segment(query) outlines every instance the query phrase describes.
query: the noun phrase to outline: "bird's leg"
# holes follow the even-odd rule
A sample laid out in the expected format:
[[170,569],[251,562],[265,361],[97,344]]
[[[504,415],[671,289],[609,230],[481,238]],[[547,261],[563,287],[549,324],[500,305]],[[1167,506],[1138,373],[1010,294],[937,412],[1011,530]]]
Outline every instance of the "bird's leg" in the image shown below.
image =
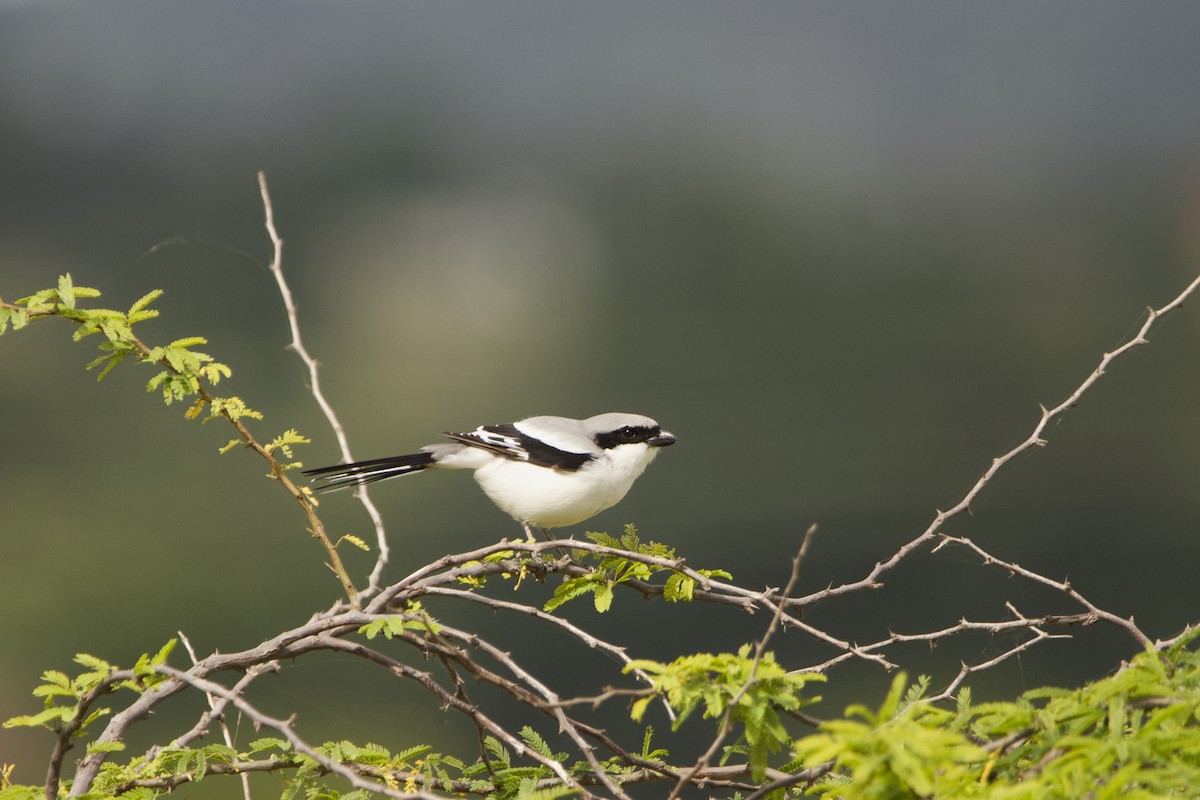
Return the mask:
[[[527,521],[522,523],[523,528],[526,534],[527,540],[530,544],[536,542],[533,531],[537,531],[548,541],[555,541],[555,538],[549,529],[537,527]],[[562,555],[568,555],[565,547],[554,548]]]
[[[549,542],[557,541],[557,537],[553,534],[551,530],[547,528],[536,528],[544,537]],[[569,558],[568,549],[562,545],[554,548],[561,558]]]

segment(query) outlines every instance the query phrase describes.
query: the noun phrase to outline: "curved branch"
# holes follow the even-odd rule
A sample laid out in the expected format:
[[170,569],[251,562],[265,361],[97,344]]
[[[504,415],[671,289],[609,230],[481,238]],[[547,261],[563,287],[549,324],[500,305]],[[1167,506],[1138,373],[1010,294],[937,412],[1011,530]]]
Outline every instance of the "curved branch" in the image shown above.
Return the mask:
[[[257,175],[264,212],[264,224],[273,249],[272,259],[269,268],[275,278],[287,316],[292,340],[289,346],[295,352],[307,369],[309,378],[309,390],[324,415],[338,442],[341,455],[345,462],[354,461],[345,431],[336,413],[323,394],[320,383],[318,362],[311,356],[302,341],[297,312],[292,293],[282,271],[282,241],[275,225],[273,208],[264,171],[259,171]],[[375,530],[378,555],[367,586],[362,592],[351,596],[352,601],[356,599],[361,602],[378,590],[382,572],[388,562],[389,550],[382,516],[370,498],[365,484],[357,487],[356,494],[371,520]]]
[[822,600],[866,589],[874,589],[882,585],[882,579],[907,557],[936,538],[946,522],[969,510],[972,503],[999,471],[1021,454],[1047,444],[1043,435],[1049,423],[1075,407],[1083,396],[1101,378],[1116,359],[1137,347],[1148,344],[1148,333],[1158,320],[1183,306],[1184,302],[1200,288],[1200,276],[1198,276],[1172,300],[1161,307],[1148,309],[1146,319],[1135,334],[1114,350],[1104,353],[1097,366],[1063,401],[1053,408],[1040,407],[1041,413],[1032,431],[1026,439],[993,460],[980,477],[956,503],[945,511],[939,509],[926,529],[902,546],[886,560],[877,563],[867,575],[860,579],[832,587],[795,599],[792,604],[803,607]]

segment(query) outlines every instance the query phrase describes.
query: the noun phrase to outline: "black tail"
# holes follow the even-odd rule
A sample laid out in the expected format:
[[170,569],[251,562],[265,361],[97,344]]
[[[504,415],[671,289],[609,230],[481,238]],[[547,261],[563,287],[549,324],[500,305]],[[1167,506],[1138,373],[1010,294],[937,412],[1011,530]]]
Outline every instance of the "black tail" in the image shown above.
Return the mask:
[[413,454],[396,456],[312,469],[303,471],[304,474],[312,477],[318,491],[332,490],[371,483],[420,471],[429,467],[435,460],[431,453],[420,452]]

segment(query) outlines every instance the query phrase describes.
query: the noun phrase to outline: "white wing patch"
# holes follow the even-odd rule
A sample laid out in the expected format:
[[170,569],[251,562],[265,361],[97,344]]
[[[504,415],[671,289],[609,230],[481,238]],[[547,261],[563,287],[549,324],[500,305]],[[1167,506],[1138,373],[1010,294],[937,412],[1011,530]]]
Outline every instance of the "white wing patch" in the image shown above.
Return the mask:
[[469,433],[450,433],[444,434],[455,440],[466,444],[480,447],[522,461],[530,461],[530,454],[522,445],[519,435],[511,435],[494,430],[488,430],[486,426],[482,426]]
[[447,437],[463,444],[484,449],[511,459],[557,470],[576,471],[593,459],[590,454],[560,449],[532,436],[511,424],[482,426],[469,433],[444,433]]
[[480,427],[469,436],[492,448],[502,450],[511,456],[525,461],[529,461],[529,453],[522,445],[518,437],[507,435]]

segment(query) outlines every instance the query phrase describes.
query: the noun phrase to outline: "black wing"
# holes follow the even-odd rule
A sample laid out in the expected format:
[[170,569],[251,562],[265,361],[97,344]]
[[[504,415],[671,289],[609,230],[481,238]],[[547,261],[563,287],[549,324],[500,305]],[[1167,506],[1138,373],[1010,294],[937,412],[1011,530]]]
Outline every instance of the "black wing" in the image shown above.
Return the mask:
[[575,453],[558,449],[520,431],[513,424],[483,425],[474,431],[467,433],[444,432],[445,436],[459,443],[484,449],[515,460],[523,461],[539,466],[566,471],[577,471],[593,458],[588,453]]

